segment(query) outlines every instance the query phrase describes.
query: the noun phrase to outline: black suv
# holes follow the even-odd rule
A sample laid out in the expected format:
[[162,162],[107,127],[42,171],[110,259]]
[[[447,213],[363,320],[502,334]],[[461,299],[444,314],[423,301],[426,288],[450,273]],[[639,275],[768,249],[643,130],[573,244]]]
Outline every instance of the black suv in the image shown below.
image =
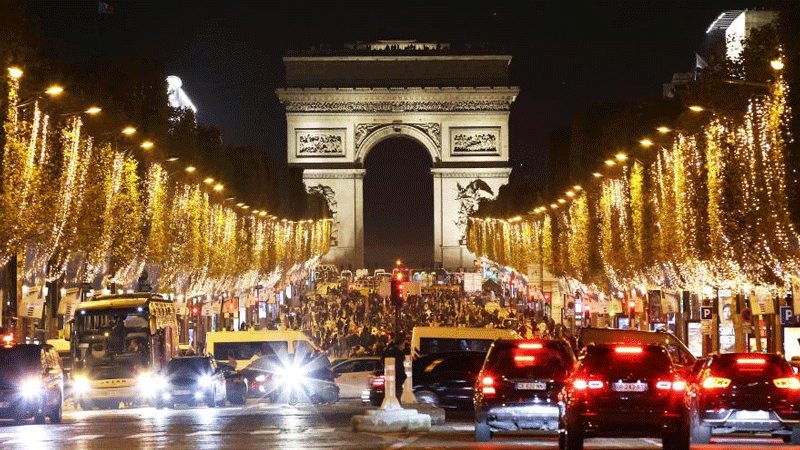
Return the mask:
[[781,435],[785,441],[796,445],[800,444],[800,382],[789,364],[780,354],[733,353],[711,356],[700,371],[695,384],[693,404],[692,439],[698,443],[709,443],[713,430],[729,432],[770,432]]
[[168,362],[157,382],[156,399],[156,407],[160,409],[165,406],[172,407],[179,402],[193,406],[198,403],[205,403],[208,407],[225,406],[226,402],[226,381],[222,370],[217,368],[215,360],[210,357],[195,356],[174,358]]
[[493,343],[488,352],[482,369],[477,378],[474,397],[475,423],[475,440],[480,441],[488,441],[494,432],[524,429],[557,430],[559,417],[558,397],[575,364],[575,358],[569,343],[559,340],[498,340]]
[[39,424],[44,423],[46,417],[53,423],[62,423],[63,376],[58,355],[51,345],[21,345],[0,346],[0,418],[13,419],[19,423],[31,417]]
[[661,345],[602,344],[586,346],[580,355],[579,363],[560,396],[561,417],[559,443],[561,450],[582,450],[585,437],[650,437],[661,438],[664,450],[688,450],[690,445],[689,432],[689,403],[686,382],[679,377],[665,348]]

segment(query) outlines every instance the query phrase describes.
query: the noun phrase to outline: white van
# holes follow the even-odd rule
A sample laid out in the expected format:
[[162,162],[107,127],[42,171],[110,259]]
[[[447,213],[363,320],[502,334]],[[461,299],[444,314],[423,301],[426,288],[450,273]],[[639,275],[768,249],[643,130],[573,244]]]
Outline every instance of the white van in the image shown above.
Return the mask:
[[256,357],[261,355],[294,353],[299,350],[304,351],[312,350],[321,351],[317,345],[305,334],[296,330],[248,330],[244,331],[230,331],[210,332],[206,333],[206,352],[219,361],[227,361],[231,352],[236,360],[236,369],[243,369]]
[[435,353],[462,350],[486,352],[496,339],[521,339],[520,335],[514,330],[495,328],[457,327],[414,327],[412,331],[412,359]]

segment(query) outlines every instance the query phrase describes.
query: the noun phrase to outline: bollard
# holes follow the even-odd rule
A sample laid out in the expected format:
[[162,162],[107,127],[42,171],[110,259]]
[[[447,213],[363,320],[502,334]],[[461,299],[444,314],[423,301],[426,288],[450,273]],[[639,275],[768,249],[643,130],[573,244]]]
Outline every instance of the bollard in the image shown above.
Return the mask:
[[417,403],[416,398],[413,392],[412,373],[412,361],[410,355],[406,355],[404,362],[404,369],[406,376],[400,401],[401,404],[412,405]]
[[384,399],[379,409],[384,410],[391,410],[402,409],[401,405],[396,397],[395,388],[396,377],[395,376],[395,358],[391,357],[384,358],[384,376],[385,380],[384,385]]

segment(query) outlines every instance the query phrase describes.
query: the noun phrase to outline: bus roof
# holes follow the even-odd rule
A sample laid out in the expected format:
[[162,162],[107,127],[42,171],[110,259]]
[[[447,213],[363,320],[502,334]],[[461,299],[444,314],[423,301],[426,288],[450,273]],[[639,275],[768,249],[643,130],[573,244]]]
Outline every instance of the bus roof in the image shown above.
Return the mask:
[[88,310],[117,309],[121,309],[132,308],[145,305],[152,300],[157,301],[168,302],[170,301],[157,294],[143,293],[133,294],[105,295],[94,297],[92,301],[82,302],[77,305],[76,310]]

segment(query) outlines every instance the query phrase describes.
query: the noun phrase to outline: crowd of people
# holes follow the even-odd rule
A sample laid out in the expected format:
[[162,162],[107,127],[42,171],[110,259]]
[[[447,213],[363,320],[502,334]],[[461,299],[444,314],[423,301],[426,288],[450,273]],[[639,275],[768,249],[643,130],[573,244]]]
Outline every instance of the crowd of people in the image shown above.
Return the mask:
[[291,329],[303,331],[328,353],[329,358],[378,355],[383,356],[394,350],[396,345],[404,345],[408,348],[412,329],[416,326],[444,326],[495,327],[514,328],[524,337],[565,336],[566,328],[556,324],[539,311],[530,315],[518,310],[515,303],[502,298],[500,303],[494,302],[487,296],[463,296],[460,292],[443,290],[420,296],[412,295],[405,299],[399,311],[397,329],[395,325],[395,308],[391,301],[374,293],[366,296],[357,291],[344,292],[332,289],[327,295],[317,295],[313,298],[300,297],[290,305],[284,306],[280,315],[272,320],[268,327],[272,329]]

